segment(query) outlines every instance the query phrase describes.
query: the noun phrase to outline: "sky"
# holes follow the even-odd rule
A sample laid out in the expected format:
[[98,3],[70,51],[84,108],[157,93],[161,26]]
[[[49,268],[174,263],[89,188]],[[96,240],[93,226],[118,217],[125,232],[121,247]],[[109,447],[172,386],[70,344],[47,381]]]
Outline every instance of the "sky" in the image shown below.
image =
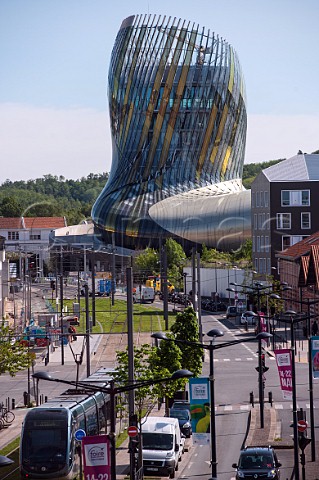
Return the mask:
[[319,96],[317,87],[319,75],[318,49],[319,45],[319,0],[200,0],[121,0],[117,2],[106,0],[0,0],[0,184],[9,179],[13,181],[34,179],[50,174],[74,180],[93,173],[110,172],[112,152],[109,124],[107,92],[106,86],[110,56],[117,32],[124,18],[134,14],[161,14],[193,21],[226,39],[237,51],[246,82],[248,124],[245,163],[255,163],[294,156],[299,150],[309,153],[319,149]]

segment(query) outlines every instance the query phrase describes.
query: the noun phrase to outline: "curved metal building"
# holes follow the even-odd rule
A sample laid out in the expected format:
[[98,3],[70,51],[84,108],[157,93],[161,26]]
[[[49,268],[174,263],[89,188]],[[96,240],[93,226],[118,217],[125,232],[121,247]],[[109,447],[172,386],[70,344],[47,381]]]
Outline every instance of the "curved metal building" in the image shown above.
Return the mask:
[[109,180],[92,208],[92,219],[108,244],[113,233],[116,244],[131,248],[157,245],[160,237],[164,238],[168,236],[223,249],[237,248],[250,234],[250,192],[243,189],[241,180],[244,158],[247,124],[244,80],[236,53],[225,40],[193,23],[165,16],[140,15],[129,17],[123,21],[113,47],[108,78],[108,90],[113,150],[112,165]]

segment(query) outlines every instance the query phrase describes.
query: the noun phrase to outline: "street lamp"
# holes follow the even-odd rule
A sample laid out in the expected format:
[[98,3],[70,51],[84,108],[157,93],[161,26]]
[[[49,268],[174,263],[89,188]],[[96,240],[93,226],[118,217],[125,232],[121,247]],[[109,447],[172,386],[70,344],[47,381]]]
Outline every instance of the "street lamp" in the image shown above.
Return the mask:
[[91,384],[85,381],[69,381],[57,378],[53,378],[47,371],[41,371],[37,372],[32,375],[37,381],[44,380],[74,386],[76,390],[79,388],[91,392],[102,392],[110,395],[110,429],[109,438],[111,446],[110,452],[111,456],[111,480],[116,480],[116,445],[115,441],[116,421],[115,396],[120,393],[129,392],[136,389],[144,387],[171,381],[178,380],[182,378],[188,378],[193,377],[193,373],[185,369],[175,371],[170,377],[157,379],[153,379],[139,382],[135,382],[130,384],[118,387],[114,387],[114,380],[110,381],[108,386],[99,386],[95,384]]
[[211,421],[210,425],[211,445],[211,461],[212,475],[210,480],[217,480],[217,464],[216,441],[215,412],[215,400],[214,383],[215,379],[214,374],[214,358],[213,353],[215,350],[238,344],[245,342],[255,341],[256,340],[269,338],[272,335],[266,332],[261,332],[255,337],[228,341],[223,343],[215,344],[214,341],[216,337],[220,337],[224,335],[223,331],[219,329],[211,329],[206,335],[212,338],[209,344],[197,342],[176,339],[167,337],[165,333],[161,332],[152,333],[151,337],[162,340],[189,345],[198,348],[209,350],[210,356],[210,370],[209,374],[210,388],[210,399]]
[[296,380],[295,357],[295,345],[294,328],[294,324],[299,322],[303,320],[303,318],[294,318],[297,314],[294,310],[288,310],[283,314],[290,317],[290,323],[291,345],[291,363],[292,385],[292,390],[293,412],[293,431],[294,453],[294,475],[295,480],[299,480],[299,461],[298,428],[297,404],[296,385]]
[[[314,410],[313,385],[313,378],[311,354],[311,345],[310,324],[310,320],[312,316],[310,313],[310,306],[319,303],[319,300],[311,300],[307,297],[307,301],[297,300],[294,299],[294,302],[304,305],[308,305],[307,313],[307,317],[299,320],[306,320],[307,324],[306,331],[307,329],[308,347],[308,369],[309,391],[310,413],[310,419],[311,441],[311,453],[312,461],[316,460],[315,435]],[[292,290],[292,287],[286,286],[283,290]],[[282,297],[282,300],[286,301],[290,301],[290,299]]]
[[5,456],[0,455],[0,467],[5,467],[14,463],[14,461],[9,458]]

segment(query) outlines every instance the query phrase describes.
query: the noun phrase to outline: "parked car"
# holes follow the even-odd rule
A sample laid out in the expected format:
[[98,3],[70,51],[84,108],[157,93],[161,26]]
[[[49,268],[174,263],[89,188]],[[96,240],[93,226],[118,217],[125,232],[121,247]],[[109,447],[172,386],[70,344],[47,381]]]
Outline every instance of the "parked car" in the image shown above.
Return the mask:
[[187,409],[171,408],[169,412],[169,416],[172,417],[177,418],[179,423],[181,432],[186,438],[190,438],[192,434],[191,417],[190,411]]
[[240,452],[238,463],[234,463],[232,467],[237,469],[235,480],[241,480],[245,478],[254,479],[265,479],[280,480],[280,471],[281,463],[278,461],[276,453],[272,447],[247,447]]
[[257,321],[258,317],[255,313],[250,311],[245,311],[247,312],[242,313],[240,321],[241,324],[244,325],[247,323],[249,325],[255,325]]
[[227,319],[231,318],[235,318],[236,317],[238,312],[237,311],[237,307],[235,306],[228,306],[226,312],[226,317]]
[[190,411],[190,402],[187,400],[175,400],[172,405],[171,409],[182,409],[182,410],[186,409]]

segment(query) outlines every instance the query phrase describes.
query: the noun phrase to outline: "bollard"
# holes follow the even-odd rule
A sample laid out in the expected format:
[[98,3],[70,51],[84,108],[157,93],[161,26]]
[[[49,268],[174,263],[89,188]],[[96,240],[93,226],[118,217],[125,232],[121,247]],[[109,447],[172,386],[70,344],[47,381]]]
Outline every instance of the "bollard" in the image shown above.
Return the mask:
[[15,408],[15,400],[13,397],[12,402],[12,410],[16,409]]
[[250,397],[250,402],[253,408],[254,406],[254,395],[253,391],[249,393]]
[[245,323],[245,330],[248,331],[248,320],[246,320]]
[[46,395],[45,398],[45,404],[48,400],[48,397]]
[[25,408],[27,405],[28,407],[28,392],[25,391],[23,394],[23,399]]
[[268,393],[268,397],[270,405],[273,406],[273,398],[272,393],[270,390]]

